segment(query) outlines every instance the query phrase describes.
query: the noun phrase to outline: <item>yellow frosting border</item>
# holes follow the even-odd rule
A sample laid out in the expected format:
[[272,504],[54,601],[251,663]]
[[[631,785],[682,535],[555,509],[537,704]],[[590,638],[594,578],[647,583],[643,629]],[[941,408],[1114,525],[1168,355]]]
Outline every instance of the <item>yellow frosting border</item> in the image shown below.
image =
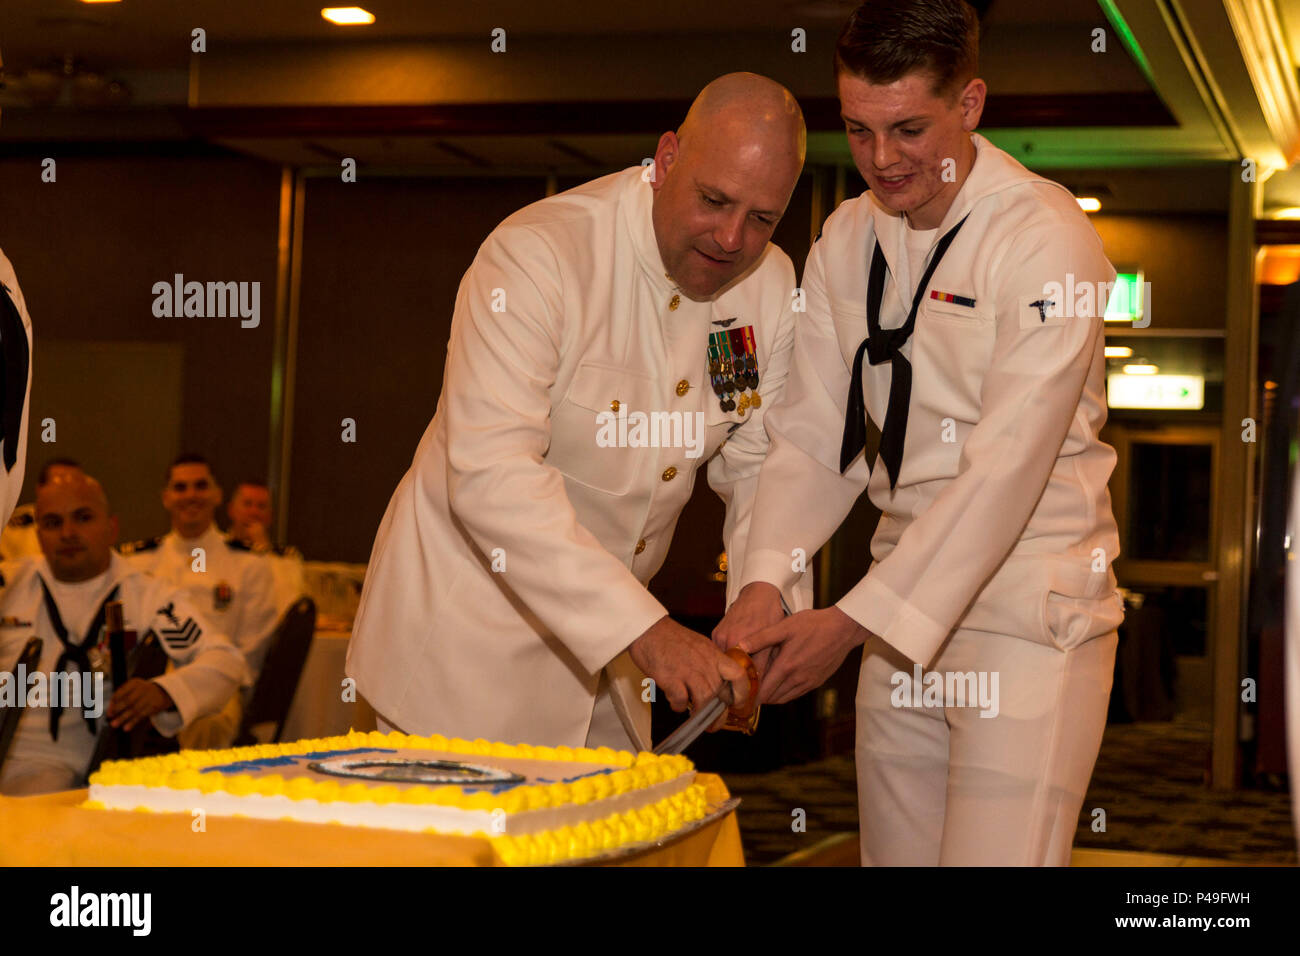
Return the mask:
[[[315,800],[322,803],[351,802],[422,804],[469,810],[504,810],[507,814],[590,802],[642,789],[676,778],[695,769],[689,759],[680,755],[634,754],[605,747],[599,749],[500,744],[480,739],[473,741],[435,736],[353,731],[346,735],[210,751],[188,751],[152,757],[106,762],[88,780],[94,786],[140,786],[228,793],[238,796],[253,794]],[[361,746],[379,746],[396,749],[425,749],[475,756],[613,764],[624,769],[567,783],[522,785],[499,795],[486,792],[465,795],[457,785],[402,787],[299,778],[287,781],[276,773],[256,778],[246,773],[202,772],[206,767],[233,762],[332,750],[354,749]],[[506,853],[532,859],[538,852],[508,849]],[[99,808],[92,800],[83,806]]]
[[613,814],[603,819],[522,836],[491,837],[492,846],[503,863],[510,866],[551,864],[580,859],[616,849],[627,844],[653,841],[705,816],[708,811],[706,788],[700,784],[692,784],[684,790],[634,811]]

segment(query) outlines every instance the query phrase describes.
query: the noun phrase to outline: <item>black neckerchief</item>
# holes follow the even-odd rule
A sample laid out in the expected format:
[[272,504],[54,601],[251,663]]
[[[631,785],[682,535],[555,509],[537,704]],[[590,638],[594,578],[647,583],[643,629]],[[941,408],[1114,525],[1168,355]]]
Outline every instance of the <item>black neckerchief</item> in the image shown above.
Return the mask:
[[873,366],[890,361],[892,369],[888,406],[880,440],[879,451],[888,471],[891,491],[896,485],[903,451],[910,400],[912,373],[910,362],[899,351],[914,331],[917,314],[932,275],[967,217],[963,217],[938,243],[933,256],[919,283],[905,324],[897,329],[881,329],[880,324],[880,309],[886,272],[886,261],[877,235],[870,265],[867,295],[868,336],[857,349],[853,365],[840,458],[841,474],[866,446],[867,430],[862,370],[864,352]]
[[[106,605],[117,598],[121,586],[116,584],[102,602],[83,639],[77,644],[69,643],[67,630],[57,606],[44,579],[38,575],[42,590],[45,608],[52,627],[64,648],[51,674],[62,673],[69,664],[75,664],[80,671],[83,684],[94,672],[88,657],[88,649],[96,640],[105,623]],[[60,720],[63,708],[56,699],[51,685],[50,730],[52,739],[57,741]],[[84,716],[92,735],[97,733],[95,717]]]

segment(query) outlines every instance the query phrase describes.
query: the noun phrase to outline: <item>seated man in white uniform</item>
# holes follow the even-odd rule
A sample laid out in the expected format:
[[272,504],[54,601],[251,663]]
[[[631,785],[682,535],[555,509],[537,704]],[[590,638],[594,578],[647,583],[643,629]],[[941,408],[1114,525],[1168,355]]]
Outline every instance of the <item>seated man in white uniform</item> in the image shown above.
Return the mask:
[[485,241],[459,287],[439,405],[378,530],[350,645],[347,671],[385,723],[405,731],[548,745],[650,747],[649,700],[659,693],[678,711],[740,685],[744,671],[703,637],[675,623],[645,587],[665,559],[677,519],[705,462],[710,485],[728,505],[722,536],[729,554],[743,556],[757,468],[768,448],[762,414],[781,395],[794,333],[795,281],[790,259],[769,242],[802,168],[805,134],[799,106],[783,87],[753,74],[730,74],[712,82],[697,98],[680,129],[661,136],[653,165],[625,170],[530,205],[502,222]]
[[[163,735],[172,736],[201,716],[217,711],[245,677],[245,664],[239,651],[214,629],[180,589],[133,569],[111,549],[119,529],[99,482],[81,473],[43,485],[37,495],[37,525],[44,556],[3,565],[5,587],[0,602],[0,706],[24,708],[6,760],[0,770],[0,793],[11,795],[49,792],[80,786],[99,736],[108,727],[129,730],[147,718]],[[104,605],[115,600],[123,604],[125,628],[142,637],[152,629],[175,666],[169,673],[151,680],[132,679],[114,689],[104,630]],[[43,641],[35,672],[15,673],[14,664],[33,635]]]
[[267,485],[258,479],[245,479],[236,485],[227,506],[227,515],[231,523],[227,537],[229,541],[242,545],[252,553],[264,559],[272,571],[275,582],[275,601],[278,615],[282,615],[305,591],[303,557],[293,546],[277,546],[270,537],[272,514],[271,494]]
[[[161,501],[171,516],[172,530],[159,537],[122,546],[122,553],[134,567],[184,589],[196,607],[245,654],[249,680],[242,690],[247,695],[260,672],[278,618],[273,575],[269,567],[240,544],[227,541],[213,521],[223,494],[206,459],[196,454],[183,454],[170,466]],[[194,749],[222,748],[231,744],[238,729],[244,701],[234,694],[219,714],[198,723],[181,736],[182,746]]]
[[[760,701],[784,702],[817,687],[835,671],[852,647],[865,643],[857,700],[857,758],[863,862],[874,865],[1065,865],[1105,724],[1121,608],[1111,567],[1119,547],[1107,486],[1116,453],[1097,437],[1106,417],[1102,317],[1115,275],[1094,229],[1067,189],[1034,174],[977,133],[986,87],[978,77],[978,20],[962,0],[898,0],[859,6],[837,44],[836,73],[851,154],[871,190],[835,209],[810,253],[803,279],[809,310],[800,326],[786,402],[768,417],[774,447],[763,465],[738,599],[714,637],[724,646],[778,650],[760,690]],[[883,514],[870,546],[875,560],[865,577],[833,606],[783,617],[778,594],[790,581],[790,550],[817,551],[865,490]]]

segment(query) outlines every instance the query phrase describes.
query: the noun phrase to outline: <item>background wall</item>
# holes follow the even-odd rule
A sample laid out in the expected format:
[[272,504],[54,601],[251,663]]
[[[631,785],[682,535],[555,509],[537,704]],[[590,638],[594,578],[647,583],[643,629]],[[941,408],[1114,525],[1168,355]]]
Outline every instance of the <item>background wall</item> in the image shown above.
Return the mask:
[[[432,179],[391,178],[345,184],[338,179],[309,179],[306,189],[298,359],[290,481],[289,537],[307,556],[365,562],[385,508],[436,408],[457,287],[482,241],[502,218],[545,195],[545,177]],[[356,443],[341,441],[343,418],[356,420]]]
[[[119,449],[133,464],[106,489],[119,506],[125,538],[161,533],[169,524],[158,498],[165,477],[157,467],[183,449],[198,451],[212,459],[220,479],[266,470],[275,282],[279,170],[268,164],[237,157],[74,157],[59,158],[55,183],[41,183],[39,159],[0,159],[0,246],[12,262],[34,323],[34,378],[40,383],[46,364],[61,353],[49,344],[97,342],[106,370],[104,375],[66,376],[50,370],[59,385],[57,400],[37,384],[30,412],[32,426],[57,410],[57,443],[42,443],[34,426],[30,436],[24,501],[32,498],[36,469],[50,456],[86,457],[87,470],[108,475],[103,446]],[[153,283],[171,280],[176,272],[196,281],[261,281],[261,322],[258,328],[242,328],[238,318],[158,318],[153,315]],[[154,392],[154,370],[134,366],[139,395],[153,395],[154,403],[134,408],[106,369],[146,344],[168,344],[179,350],[180,392]],[[87,409],[85,416],[60,410]]]
[[1228,229],[1226,215],[1165,213],[1159,216],[1110,215],[1102,213],[1090,218],[1102,239],[1108,257],[1118,270],[1124,271],[1126,266],[1142,265],[1146,281],[1151,283],[1151,320],[1153,328],[1223,329],[1226,309]]

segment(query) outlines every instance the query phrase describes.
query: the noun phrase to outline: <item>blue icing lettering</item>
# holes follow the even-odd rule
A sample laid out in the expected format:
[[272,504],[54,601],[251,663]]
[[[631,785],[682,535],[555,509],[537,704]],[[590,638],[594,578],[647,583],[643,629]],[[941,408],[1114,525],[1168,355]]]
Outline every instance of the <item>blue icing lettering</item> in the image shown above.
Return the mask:
[[518,782],[505,782],[492,785],[461,785],[466,795],[470,795],[481,792],[486,792],[494,795],[502,793],[525,784]]
[[560,782],[568,783],[588,777],[612,773],[615,768],[605,768],[571,777],[565,778]]
[[[468,794],[486,792],[495,795],[523,785],[527,785],[528,781],[521,782],[514,782],[500,783],[493,785],[465,785],[463,789]],[[570,783],[583,778],[612,773],[616,768],[605,768],[558,780],[545,777],[535,777],[531,782],[535,784],[546,785],[557,783]]]
[[202,772],[250,772],[279,767],[290,767],[301,761],[319,760],[334,757],[363,754],[396,753],[396,749],[374,748],[355,748],[357,749],[305,753],[296,755],[287,755],[238,761],[227,764],[203,768]]

